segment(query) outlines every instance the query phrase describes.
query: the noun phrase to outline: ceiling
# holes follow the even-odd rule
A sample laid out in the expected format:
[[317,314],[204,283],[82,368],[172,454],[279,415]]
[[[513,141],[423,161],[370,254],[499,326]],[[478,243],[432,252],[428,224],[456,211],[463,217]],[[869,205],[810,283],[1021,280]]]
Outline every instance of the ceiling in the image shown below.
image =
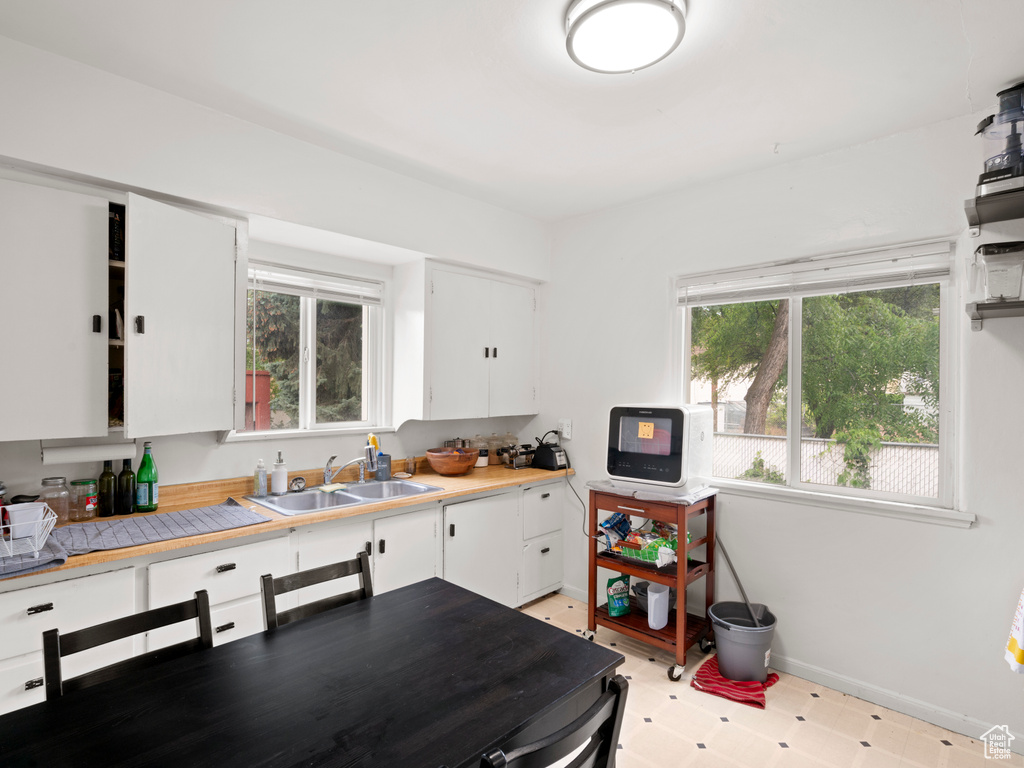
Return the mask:
[[633,74],[601,75],[577,67],[564,51],[564,14],[569,0],[300,0],[174,0],[170,3],[123,0],[1,0],[0,34],[336,151],[546,221],[554,221],[852,145],[991,107],[997,91],[1024,79],[1024,44],[1020,34],[1021,0],[688,0],[686,35],[678,50],[660,64]]

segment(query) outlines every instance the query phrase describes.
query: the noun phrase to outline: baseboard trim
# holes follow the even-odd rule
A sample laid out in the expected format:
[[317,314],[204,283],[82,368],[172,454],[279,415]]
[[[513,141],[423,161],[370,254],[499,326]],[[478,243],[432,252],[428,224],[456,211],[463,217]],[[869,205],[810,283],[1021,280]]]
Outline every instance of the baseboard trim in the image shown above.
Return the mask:
[[[996,724],[983,722],[975,718],[879,687],[834,672],[772,653],[772,668],[876,704],[977,740]],[[1024,734],[1010,732],[1015,736],[1011,744],[1012,751],[1024,755]]]

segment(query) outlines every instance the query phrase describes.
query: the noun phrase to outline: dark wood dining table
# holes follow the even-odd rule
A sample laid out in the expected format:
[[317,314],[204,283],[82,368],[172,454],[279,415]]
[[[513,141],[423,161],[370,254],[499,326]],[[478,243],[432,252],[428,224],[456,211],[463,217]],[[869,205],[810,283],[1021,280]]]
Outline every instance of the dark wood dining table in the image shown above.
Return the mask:
[[624,658],[616,652],[436,578],[354,603],[275,629],[159,664],[139,673],[0,716],[0,764],[6,768],[29,766],[92,768],[159,766],[384,766],[388,768],[460,768],[479,765],[480,755],[493,746],[528,742],[566,725],[592,703]]

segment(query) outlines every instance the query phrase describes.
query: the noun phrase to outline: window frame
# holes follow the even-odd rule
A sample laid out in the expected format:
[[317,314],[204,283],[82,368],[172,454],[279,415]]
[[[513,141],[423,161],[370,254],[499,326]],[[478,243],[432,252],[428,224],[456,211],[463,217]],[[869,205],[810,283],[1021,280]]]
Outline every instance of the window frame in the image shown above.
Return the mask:
[[[258,431],[237,428],[223,435],[222,442],[262,440],[318,435],[388,430],[386,388],[389,374],[387,351],[388,304],[386,280],[331,273],[262,261],[249,260],[246,268],[243,297],[252,289],[297,296],[300,301],[299,334],[299,402],[298,425],[292,428]],[[319,299],[363,306],[362,356],[362,417],[359,421],[317,423],[315,393],[316,345],[316,303]],[[243,304],[243,319],[239,342],[242,361],[242,395],[244,399],[245,350],[248,340],[250,322]]]
[[[957,299],[954,263],[955,243],[949,239],[761,265],[746,268],[682,276],[675,279],[677,349],[680,393],[684,402],[690,402],[691,378],[691,307],[789,298],[787,433],[787,484],[774,485],[714,476],[711,484],[742,495],[774,498],[949,525],[969,527],[975,516],[958,511],[957,447],[955,429],[958,396],[956,372],[958,368],[954,305]],[[804,298],[925,283],[939,283],[939,389],[939,488],[937,497],[912,496],[884,491],[807,483],[800,479],[802,376],[802,314]]]

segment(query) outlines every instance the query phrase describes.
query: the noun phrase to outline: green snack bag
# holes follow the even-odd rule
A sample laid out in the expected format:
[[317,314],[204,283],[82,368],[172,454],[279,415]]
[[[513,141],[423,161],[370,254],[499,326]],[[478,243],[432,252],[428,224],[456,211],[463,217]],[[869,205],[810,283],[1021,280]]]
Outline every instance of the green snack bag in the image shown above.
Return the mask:
[[607,593],[608,600],[607,604],[609,616],[614,617],[626,615],[630,613],[629,585],[630,579],[630,575],[623,575],[608,580]]

